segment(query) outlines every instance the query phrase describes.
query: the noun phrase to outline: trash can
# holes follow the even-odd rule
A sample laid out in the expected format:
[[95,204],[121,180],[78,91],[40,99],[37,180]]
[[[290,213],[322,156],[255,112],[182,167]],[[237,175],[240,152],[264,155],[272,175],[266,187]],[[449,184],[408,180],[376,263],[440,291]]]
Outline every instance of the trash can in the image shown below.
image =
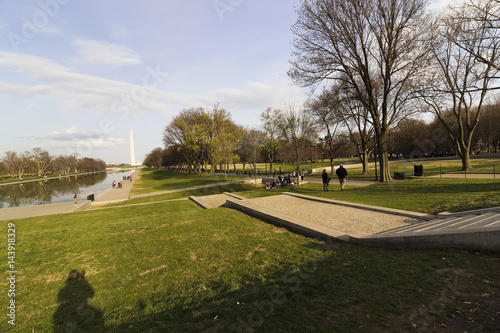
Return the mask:
[[419,165],[415,164],[414,167],[414,173],[416,177],[422,177],[423,175],[423,165],[421,164]]

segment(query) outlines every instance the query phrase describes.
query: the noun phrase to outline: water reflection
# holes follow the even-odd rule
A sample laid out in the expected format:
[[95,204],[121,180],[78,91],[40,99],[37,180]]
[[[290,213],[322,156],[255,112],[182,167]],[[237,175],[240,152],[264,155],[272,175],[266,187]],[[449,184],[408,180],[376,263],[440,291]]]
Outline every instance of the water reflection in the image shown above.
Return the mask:
[[[73,201],[73,193],[76,192],[80,200],[86,199],[85,195],[87,195],[86,190],[92,188],[92,191],[99,192],[111,186],[111,180],[109,184],[104,183],[108,178],[115,179],[120,179],[124,173],[111,175],[104,172],[94,174],[54,178],[50,179],[46,182],[42,180],[34,182],[25,182],[20,184],[16,184],[0,186],[0,208],[16,207],[33,205],[37,205]],[[93,189],[94,186],[102,183],[102,185]]]

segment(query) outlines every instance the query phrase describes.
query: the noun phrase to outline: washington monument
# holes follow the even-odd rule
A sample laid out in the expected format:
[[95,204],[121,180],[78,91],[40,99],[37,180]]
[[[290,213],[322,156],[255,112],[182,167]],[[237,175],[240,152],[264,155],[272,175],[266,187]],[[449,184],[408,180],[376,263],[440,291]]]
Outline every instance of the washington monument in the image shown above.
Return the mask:
[[130,144],[131,162],[131,166],[137,165],[136,164],[135,155],[134,140],[133,135],[133,131],[131,128],[130,133]]

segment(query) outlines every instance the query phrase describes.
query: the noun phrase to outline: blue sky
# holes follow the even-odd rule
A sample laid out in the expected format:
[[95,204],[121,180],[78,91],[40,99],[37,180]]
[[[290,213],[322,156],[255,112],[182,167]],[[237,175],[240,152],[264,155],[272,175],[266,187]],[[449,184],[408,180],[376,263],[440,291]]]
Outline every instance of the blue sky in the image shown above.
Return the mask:
[[162,132],[175,115],[184,108],[195,107],[211,108],[215,103],[228,110],[236,123],[251,127],[259,127],[260,113],[268,107],[281,107],[286,104],[302,104],[307,97],[305,91],[293,85],[286,74],[293,49],[290,27],[296,20],[295,7],[300,6],[300,0],[104,0],[35,0],[14,1],[0,0],[0,158],[9,150],[21,152],[37,147],[46,148],[52,155],[78,153],[82,156],[101,158],[107,162],[130,163],[129,131],[134,130],[136,158],[140,160],[155,147],[162,146]]

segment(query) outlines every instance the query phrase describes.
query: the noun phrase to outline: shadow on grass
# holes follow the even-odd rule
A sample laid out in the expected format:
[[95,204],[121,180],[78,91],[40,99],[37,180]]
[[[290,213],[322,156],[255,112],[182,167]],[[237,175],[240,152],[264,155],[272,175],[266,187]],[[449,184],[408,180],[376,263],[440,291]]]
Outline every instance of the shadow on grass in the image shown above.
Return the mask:
[[104,323],[102,311],[88,304],[88,300],[94,296],[94,290],[87,281],[85,277],[85,271],[72,270],[69,274],[64,287],[58,292],[58,299],[59,305],[53,317],[54,333],[83,332],[105,332]]
[[[368,249],[335,243],[325,244],[312,243],[304,246],[322,252],[316,259],[307,259],[296,265],[284,265],[279,268],[271,267],[257,277],[238,272],[242,278],[235,282],[222,276],[218,279],[192,286],[196,291],[183,289],[180,295],[173,293],[147,295],[136,301],[137,320],[128,321],[116,326],[108,327],[109,332],[194,332],[199,331],[216,332],[321,332],[411,331],[414,324],[420,328],[438,321],[437,314],[419,312],[421,305],[440,301],[436,295],[448,290],[451,280],[457,293],[453,299],[439,307],[440,312],[452,311],[452,307],[461,303],[458,299],[466,285],[480,284],[480,279],[476,278],[471,281],[470,277],[441,276],[435,273],[437,269],[446,267],[441,257],[455,255],[454,251],[409,251]],[[170,309],[157,312],[150,308],[162,304]],[[252,258],[258,266],[258,254]],[[236,264],[232,269],[238,269]]]

